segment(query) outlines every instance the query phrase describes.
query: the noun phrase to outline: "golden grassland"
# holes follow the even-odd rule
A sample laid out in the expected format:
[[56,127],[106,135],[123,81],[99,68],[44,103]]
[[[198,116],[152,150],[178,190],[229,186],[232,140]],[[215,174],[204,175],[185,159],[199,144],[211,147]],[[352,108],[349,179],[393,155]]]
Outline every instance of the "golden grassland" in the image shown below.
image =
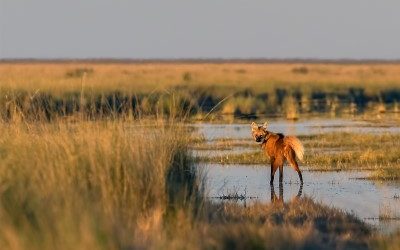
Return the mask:
[[280,202],[265,205],[257,204],[246,207],[233,203],[210,203],[202,190],[202,174],[197,172],[193,159],[189,152],[190,136],[180,124],[161,121],[133,121],[119,119],[109,121],[63,120],[48,122],[28,122],[21,120],[0,123],[0,243],[3,249],[134,249],[138,248],[153,249],[235,249],[251,248],[256,249],[319,248],[334,249],[348,247],[359,249],[382,246],[388,248],[396,245],[396,234],[390,240],[377,234],[365,224],[353,216],[317,203],[308,198],[298,198],[286,203]]
[[[66,122],[44,123],[0,123],[0,243],[2,249],[122,249],[143,247],[152,248],[169,240],[167,232],[162,229],[165,218],[174,221],[175,213],[186,213],[190,205],[197,206],[199,184],[189,156],[186,152],[185,138],[180,135],[178,126],[172,129],[160,124],[134,124],[126,122],[81,122],[71,123]],[[190,204],[184,209],[184,203]]]
[[399,112],[400,92],[400,64],[329,64],[307,63],[136,63],[93,63],[88,62],[30,63],[13,63],[1,62],[0,67],[0,90],[3,94],[0,98],[0,112],[9,113],[8,103],[13,102],[24,112],[29,113],[29,109],[43,109],[43,112],[70,115],[77,110],[92,110],[92,115],[103,114],[105,108],[111,109],[111,113],[123,113],[127,110],[135,110],[135,115],[162,113],[168,113],[169,103],[174,99],[178,108],[191,115],[196,114],[203,118],[212,118],[209,113],[217,115],[233,115],[237,117],[252,117],[262,114],[285,115],[289,119],[297,119],[300,113],[317,113],[326,112],[331,114],[346,113],[352,114],[372,110],[380,113],[387,112]]
[[223,63],[219,64],[209,63],[143,63],[139,64],[107,63],[0,63],[0,81],[3,87],[20,88],[32,91],[51,91],[57,94],[68,91],[81,91],[81,73],[87,72],[86,85],[100,91],[110,91],[119,90],[123,92],[132,93],[148,92],[167,89],[185,83],[192,85],[219,87],[222,91],[226,86],[241,88],[251,87],[256,90],[272,88],[286,84],[292,87],[296,86],[304,88],[329,88],[333,89],[350,86],[367,87],[371,92],[377,89],[398,87],[400,80],[400,65],[396,64],[326,64],[272,63],[261,64],[253,63]]
[[[360,220],[339,210],[319,204],[306,197],[285,203],[257,204],[246,207],[233,203],[211,204],[203,190],[202,175],[195,167],[196,161],[189,151],[194,142],[202,142],[202,138],[192,138],[185,126],[177,121],[187,116],[189,111],[182,109],[182,102],[175,100],[174,90],[185,88],[189,103],[183,102],[183,106],[192,104],[191,91],[196,92],[198,86],[212,89],[214,96],[232,95],[232,91],[250,88],[254,91],[273,91],[284,84],[286,89],[296,86],[308,88],[326,88],[333,91],[359,86],[372,93],[377,90],[397,88],[399,65],[386,64],[382,65],[264,64],[160,64],[42,63],[0,63],[0,225],[0,249],[235,249],[252,248],[256,249],[319,248],[333,249],[349,247],[357,249],[375,248],[390,249],[397,246],[399,235],[380,236]],[[381,135],[379,141],[374,141],[371,134],[365,137],[342,133],[339,140],[334,134],[303,138],[307,146],[324,149],[355,146],[342,138],[371,146],[370,154],[381,154],[379,145],[392,146],[393,156],[387,163],[384,157],[379,158],[377,165],[392,164],[397,152],[398,137],[390,135]],[[117,91],[123,96],[147,95],[147,99],[137,107],[131,99],[125,107],[115,95],[101,97],[99,102],[92,93],[107,93]],[[145,104],[156,91],[172,97],[161,104],[157,96],[149,113],[145,113]],[[161,114],[165,111],[169,119],[147,119],[146,114]],[[329,165],[343,167],[335,161]],[[365,157],[367,163],[373,158]]]

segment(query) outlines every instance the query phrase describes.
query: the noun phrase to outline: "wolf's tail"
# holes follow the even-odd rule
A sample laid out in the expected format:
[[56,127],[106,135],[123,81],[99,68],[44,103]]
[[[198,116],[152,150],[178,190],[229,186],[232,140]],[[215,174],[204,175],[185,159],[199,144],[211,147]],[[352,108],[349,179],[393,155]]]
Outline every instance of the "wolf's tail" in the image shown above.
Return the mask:
[[285,141],[294,151],[296,155],[299,160],[303,160],[304,153],[304,149],[303,145],[297,137],[293,136],[287,136],[286,138],[285,136]]

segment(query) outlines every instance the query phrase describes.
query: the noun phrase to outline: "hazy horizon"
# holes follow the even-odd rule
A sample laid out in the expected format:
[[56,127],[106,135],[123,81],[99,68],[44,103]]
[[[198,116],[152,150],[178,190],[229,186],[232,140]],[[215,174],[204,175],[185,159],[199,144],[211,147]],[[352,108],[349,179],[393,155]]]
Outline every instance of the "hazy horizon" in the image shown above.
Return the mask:
[[254,1],[226,0],[194,2],[175,0],[166,1],[88,0],[84,1],[74,0],[0,0],[0,59],[146,59],[324,59],[339,60],[343,59],[358,60],[400,60],[400,28],[399,1],[369,2],[358,0],[340,0],[333,2],[323,2],[316,0],[307,0],[299,2],[279,1]]

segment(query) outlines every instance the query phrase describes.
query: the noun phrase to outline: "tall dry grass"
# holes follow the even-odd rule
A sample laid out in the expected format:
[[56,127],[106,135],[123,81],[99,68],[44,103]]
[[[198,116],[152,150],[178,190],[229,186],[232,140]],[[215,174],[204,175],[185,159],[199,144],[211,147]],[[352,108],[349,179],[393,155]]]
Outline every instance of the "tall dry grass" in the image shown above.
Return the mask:
[[175,125],[173,129],[161,124],[145,125],[120,121],[106,122],[81,122],[28,123],[18,122],[0,124],[0,244],[2,249],[109,249],[156,248],[168,239],[166,220],[173,221],[177,214],[187,213],[192,214],[192,209],[196,208],[200,200],[199,185],[190,156],[187,152],[185,138]]

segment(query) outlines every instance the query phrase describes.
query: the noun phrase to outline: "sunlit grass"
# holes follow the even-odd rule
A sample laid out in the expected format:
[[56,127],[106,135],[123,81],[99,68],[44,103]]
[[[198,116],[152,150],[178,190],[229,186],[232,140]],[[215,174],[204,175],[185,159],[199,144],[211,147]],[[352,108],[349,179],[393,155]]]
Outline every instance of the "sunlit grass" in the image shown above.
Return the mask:
[[371,241],[370,246],[374,249],[380,249],[395,250],[399,250],[400,248],[399,242],[400,240],[400,231],[395,232],[397,233],[393,233],[393,234],[388,236],[384,235],[377,236]]
[[2,249],[121,249],[153,246],[167,239],[166,230],[163,222],[165,218],[173,219],[175,211],[185,213],[198,206],[197,200],[200,199],[199,185],[190,155],[187,152],[187,143],[177,124],[172,130],[161,123],[142,124],[121,121],[101,122],[80,121],[72,123],[65,122],[43,123],[0,123],[1,136],[0,143],[0,238]]
[[400,167],[396,165],[395,166],[388,168],[384,168],[376,170],[372,176],[371,175],[370,179],[385,180],[400,180]]
[[218,205],[214,205],[212,209],[208,209],[207,219],[201,223],[199,228],[202,241],[199,243],[203,248],[230,249],[286,249],[321,248],[328,249],[345,248],[350,246],[357,247],[362,247],[366,245],[371,234],[371,229],[362,222],[356,218],[339,210],[324,206],[316,203],[308,198],[301,198],[292,201],[265,205],[257,203],[248,207],[244,207],[234,203],[223,203]]
[[[240,63],[224,64],[202,63],[145,63],[141,64],[107,63],[0,63],[0,81],[7,87],[28,89],[33,90],[39,89],[44,91],[49,90],[57,93],[80,90],[80,78],[83,71],[89,72],[86,85],[102,91],[109,90],[119,90],[123,92],[130,92],[151,91],[157,88],[165,88],[183,83],[191,85],[211,85],[217,83],[222,87],[228,85],[241,88],[250,86],[256,90],[273,88],[284,83],[291,85],[288,87],[307,87],[314,87],[333,88],[342,86],[367,87],[372,91],[384,87],[396,87],[396,82],[400,81],[398,64],[354,64],[350,65],[330,64],[310,64],[306,65],[287,63],[262,64]],[[300,66],[307,68],[307,73],[299,74],[293,70]]]
[[[169,115],[168,111],[177,107],[196,119],[216,120],[251,117],[264,114],[280,115],[292,120],[308,113],[328,113],[333,116],[345,114],[350,115],[368,111],[375,115],[398,112],[396,104],[399,100],[400,67],[396,64],[298,64],[286,63],[276,64],[234,63],[225,64],[211,63],[87,63],[80,62],[50,63],[2,63],[0,65],[0,111],[3,115],[12,111],[9,102],[13,102],[29,117],[32,109],[40,109],[46,113],[57,113],[63,115],[70,115],[74,112],[83,110],[91,116],[100,117],[132,111],[135,116],[150,115]],[[175,107],[170,107],[171,100],[175,100]]]

